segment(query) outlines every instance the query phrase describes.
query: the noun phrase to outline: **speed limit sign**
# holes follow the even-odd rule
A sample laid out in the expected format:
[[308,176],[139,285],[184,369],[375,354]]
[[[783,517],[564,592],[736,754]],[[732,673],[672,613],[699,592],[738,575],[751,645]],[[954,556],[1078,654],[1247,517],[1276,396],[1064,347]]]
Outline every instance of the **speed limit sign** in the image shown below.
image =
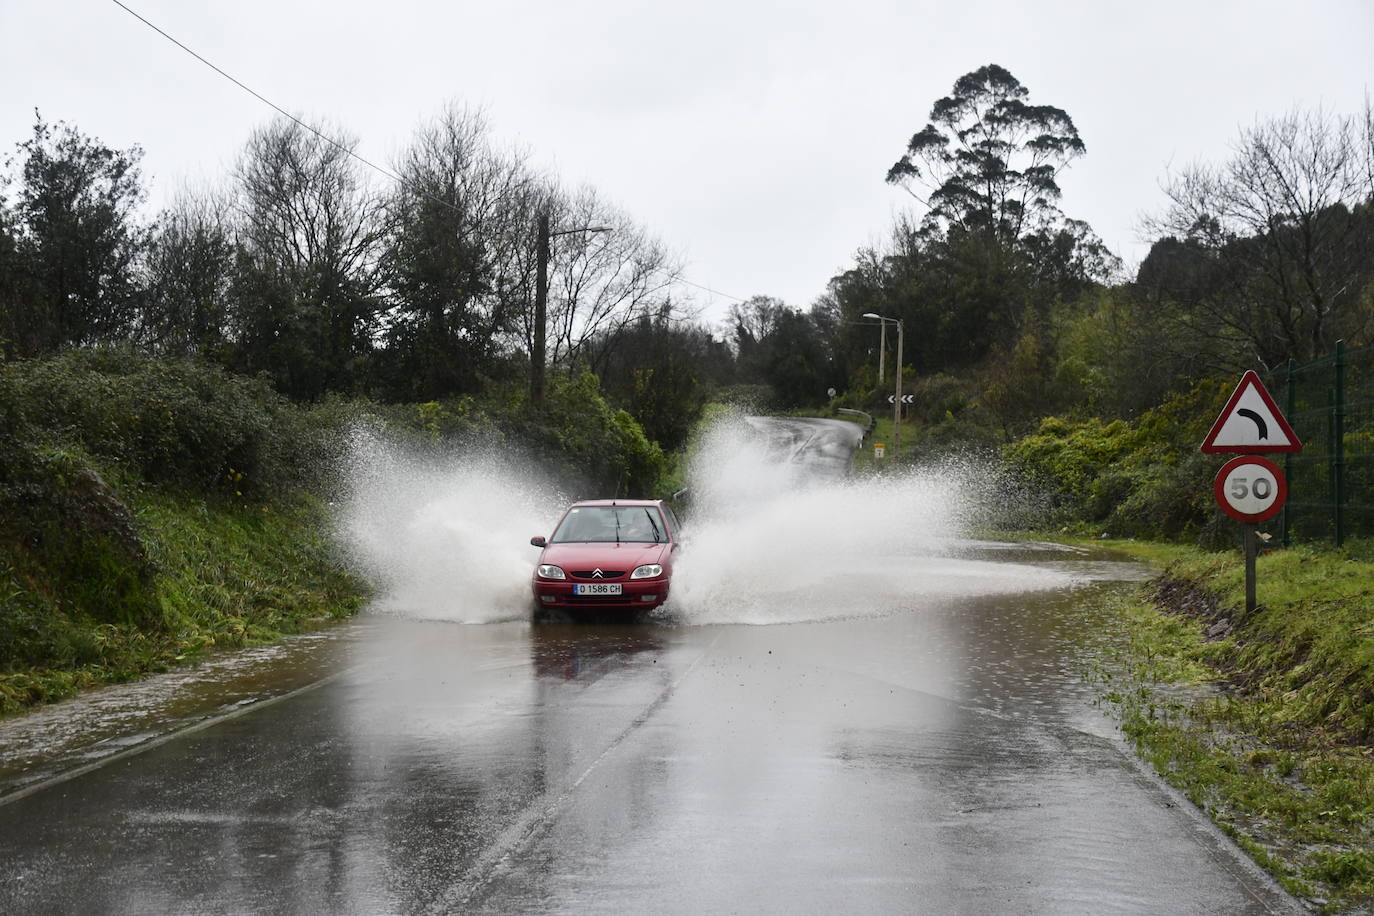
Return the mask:
[[1273,462],[1255,455],[1243,455],[1228,461],[1219,471],[1214,482],[1215,497],[1222,510],[1238,521],[1251,523],[1264,521],[1278,514],[1284,504],[1287,494],[1287,482],[1280,468]]

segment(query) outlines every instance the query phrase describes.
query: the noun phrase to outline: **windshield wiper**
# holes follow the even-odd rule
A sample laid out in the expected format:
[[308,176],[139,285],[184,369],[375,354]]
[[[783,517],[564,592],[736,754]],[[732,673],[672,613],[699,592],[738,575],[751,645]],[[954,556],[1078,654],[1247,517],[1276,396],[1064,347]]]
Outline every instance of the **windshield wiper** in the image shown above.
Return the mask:
[[644,509],[646,515],[654,533],[654,541],[656,544],[661,542],[660,530],[653,517],[653,513],[647,508]]

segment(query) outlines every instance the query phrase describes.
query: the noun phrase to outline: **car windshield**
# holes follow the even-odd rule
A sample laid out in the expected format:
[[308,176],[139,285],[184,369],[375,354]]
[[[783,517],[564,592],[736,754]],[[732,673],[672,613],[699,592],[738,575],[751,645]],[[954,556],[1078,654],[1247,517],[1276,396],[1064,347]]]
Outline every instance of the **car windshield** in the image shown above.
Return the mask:
[[661,519],[655,507],[643,506],[591,506],[571,508],[551,538],[552,543],[585,542],[664,542],[666,538]]

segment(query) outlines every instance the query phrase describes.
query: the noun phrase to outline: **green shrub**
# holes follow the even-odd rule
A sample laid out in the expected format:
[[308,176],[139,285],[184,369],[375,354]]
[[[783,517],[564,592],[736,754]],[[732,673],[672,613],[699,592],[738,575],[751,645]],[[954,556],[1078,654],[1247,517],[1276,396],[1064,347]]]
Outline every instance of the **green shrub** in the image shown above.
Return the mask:
[[921,377],[914,382],[910,392],[914,397],[914,404],[908,415],[926,424],[937,424],[950,420],[957,420],[973,407],[978,397],[975,384],[950,375],[940,373]]
[[[222,621],[240,618],[249,622],[231,627],[250,635],[283,630],[302,614],[320,614],[321,591],[346,608],[359,583],[335,588],[329,577],[339,574],[318,530],[326,530],[321,511],[312,515],[313,525],[282,525],[333,462],[344,423],[338,410],[305,411],[278,398],[264,381],[232,377],[212,366],[187,360],[162,361],[120,350],[93,350],[0,365],[0,576],[0,708],[59,697],[89,684],[135,676],[185,654],[189,647],[220,643]],[[193,586],[231,567],[238,584],[217,603]],[[238,526],[176,525],[179,511],[207,521],[227,515],[240,519]],[[265,554],[234,553],[235,530]],[[159,500],[174,508],[149,519],[148,505]]]
[[308,416],[276,394],[266,379],[234,376],[211,364],[187,359],[161,360],[123,349],[75,350],[46,359],[9,363],[0,368],[0,396],[23,414],[35,438],[55,444],[79,446],[97,460],[116,463],[147,481],[197,491],[260,495],[284,488],[302,485],[312,479],[327,448],[318,436],[307,435]]
[[1094,522],[1105,517],[1114,501],[1124,497],[1120,463],[1140,446],[1140,437],[1132,426],[1120,420],[1107,423],[1095,418],[1074,422],[1055,417],[1043,419],[1038,431],[1015,442],[1006,448],[1004,456],[1015,470],[1019,478],[1043,489],[1051,496],[1054,506],[1075,517]]
[[639,424],[627,412],[613,408],[601,394],[596,376],[586,373],[577,376],[553,378],[546,396],[545,411],[513,411],[497,421],[514,439],[529,446],[535,454],[551,456],[555,474],[576,487],[590,488],[599,495],[646,496],[657,491],[667,466],[662,450],[647,438]]
[[1045,418],[1037,432],[1016,441],[1004,449],[1003,458],[1015,476],[1045,493],[1050,500],[1052,524],[1078,523],[1103,526],[1116,536],[1195,539],[1211,545],[1225,538],[1218,526],[1210,488],[1217,461],[1197,451],[1226,394],[1217,383],[1207,382],[1145,413],[1135,423],[1120,420]]

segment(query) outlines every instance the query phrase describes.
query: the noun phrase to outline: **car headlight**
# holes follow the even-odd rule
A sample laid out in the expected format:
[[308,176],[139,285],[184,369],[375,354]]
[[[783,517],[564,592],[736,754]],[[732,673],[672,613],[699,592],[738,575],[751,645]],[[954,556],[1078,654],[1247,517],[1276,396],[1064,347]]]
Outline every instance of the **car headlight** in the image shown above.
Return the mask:
[[658,563],[638,566],[632,573],[630,579],[639,579],[656,577],[662,574],[662,567]]
[[547,579],[565,579],[566,575],[560,567],[553,565],[540,564],[537,569],[537,573],[539,577]]

